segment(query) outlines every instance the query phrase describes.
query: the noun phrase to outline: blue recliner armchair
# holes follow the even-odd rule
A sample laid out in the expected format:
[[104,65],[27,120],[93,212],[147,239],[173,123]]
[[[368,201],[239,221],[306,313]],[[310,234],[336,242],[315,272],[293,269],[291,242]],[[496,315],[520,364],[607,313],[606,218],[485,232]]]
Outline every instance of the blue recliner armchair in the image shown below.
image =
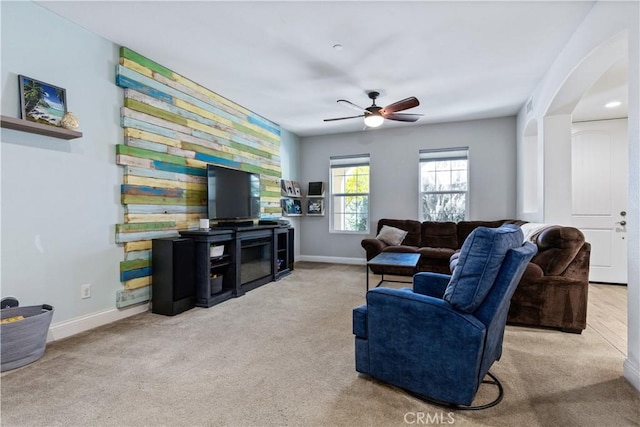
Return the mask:
[[[356,371],[406,390],[428,400],[460,407],[471,405],[478,389],[493,363],[501,357],[503,336],[511,298],[527,264],[538,250],[531,242],[523,243],[523,234],[519,227],[507,225],[497,228],[478,227],[465,240],[452,276],[434,273],[419,273],[414,276],[412,289],[394,289],[380,287],[367,292],[367,304],[353,309],[353,332],[355,336]],[[498,403],[502,397],[502,388],[496,379],[501,394],[492,404]]]

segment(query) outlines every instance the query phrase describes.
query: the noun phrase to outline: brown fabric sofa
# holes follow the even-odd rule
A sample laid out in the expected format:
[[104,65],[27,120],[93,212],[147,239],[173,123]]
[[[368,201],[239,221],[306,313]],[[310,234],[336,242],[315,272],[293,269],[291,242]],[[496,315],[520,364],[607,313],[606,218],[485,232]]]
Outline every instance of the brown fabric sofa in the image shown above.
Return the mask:
[[[590,244],[586,242],[582,232],[576,228],[557,225],[551,225],[532,235],[529,239],[538,246],[538,252],[529,264],[512,298],[508,319],[509,324],[555,328],[570,332],[579,333],[586,328],[586,322]],[[525,221],[507,219],[494,221],[422,222],[412,220],[382,219],[378,222],[377,235],[384,224],[409,232],[400,245],[389,245],[376,238],[365,238],[361,243],[366,252],[367,261],[382,252],[398,252],[417,253],[421,255],[417,270],[448,274],[452,273],[450,263],[455,260],[454,256],[472,230],[479,226],[496,227],[509,223],[521,226]],[[371,271],[376,274],[413,275],[412,269],[385,267],[370,266]]]

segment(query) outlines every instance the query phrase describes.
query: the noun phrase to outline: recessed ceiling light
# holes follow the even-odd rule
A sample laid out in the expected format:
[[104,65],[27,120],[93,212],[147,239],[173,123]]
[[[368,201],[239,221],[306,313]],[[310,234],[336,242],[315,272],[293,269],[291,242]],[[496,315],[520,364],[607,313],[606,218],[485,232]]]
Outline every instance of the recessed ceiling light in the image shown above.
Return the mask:
[[343,46],[340,44],[335,44],[334,46],[333,44],[333,49],[337,51],[339,51],[343,50]]
[[621,102],[619,101],[613,101],[606,104],[605,105],[606,108],[615,108],[621,105]]

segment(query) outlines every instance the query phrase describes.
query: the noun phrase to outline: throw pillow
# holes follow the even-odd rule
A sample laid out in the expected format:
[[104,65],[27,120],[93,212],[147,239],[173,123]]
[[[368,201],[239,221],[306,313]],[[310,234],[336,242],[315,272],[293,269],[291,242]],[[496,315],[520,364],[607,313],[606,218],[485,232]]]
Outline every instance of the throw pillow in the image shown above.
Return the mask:
[[391,226],[383,225],[379,233],[376,237],[378,239],[389,245],[395,246],[396,245],[400,245],[408,233],[408,232]]
[[457,262],[450,281],[445,291],[443,299],[456,308],[467,313],[472,313],[479,307],[491,289],[497,277],[503,261],[508,250],[522,246],[523,234],[520,228],[514,225],[509,224],[496,228],[479,227],[472,231],[464,242],[459,254]]

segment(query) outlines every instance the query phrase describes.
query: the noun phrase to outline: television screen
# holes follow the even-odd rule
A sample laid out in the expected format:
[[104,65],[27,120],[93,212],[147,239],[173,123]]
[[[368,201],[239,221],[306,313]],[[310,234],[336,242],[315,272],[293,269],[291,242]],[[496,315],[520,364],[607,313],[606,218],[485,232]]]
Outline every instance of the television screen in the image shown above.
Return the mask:
[[210,220],[239,220],[256,219],[260,217],[260,180],[258,174],[248,172],[215,165],[207,165],[208,216]]

